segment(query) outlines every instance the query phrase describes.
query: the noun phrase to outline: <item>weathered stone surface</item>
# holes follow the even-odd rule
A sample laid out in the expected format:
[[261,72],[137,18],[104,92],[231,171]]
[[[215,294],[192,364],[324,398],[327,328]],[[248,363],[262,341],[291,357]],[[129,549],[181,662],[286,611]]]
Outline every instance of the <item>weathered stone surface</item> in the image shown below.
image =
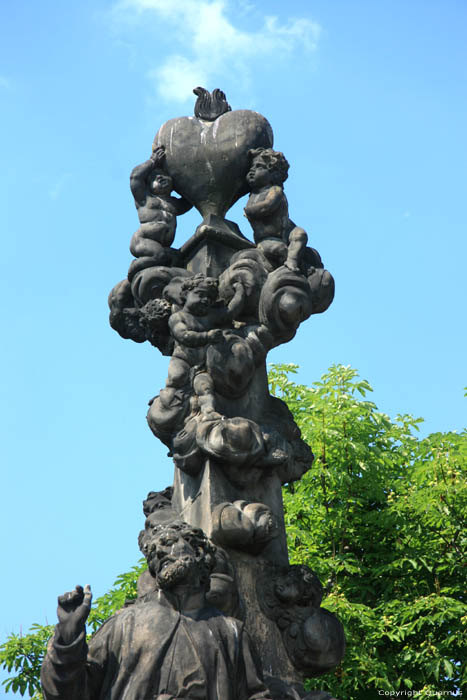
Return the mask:
[[213,121],[208,121],[194,117],[181,117],[170,120],[161,127],[157,133],[154,142],[155,147],[165,146],[167,171],[173,179],[175,190],[195,206],[205,218],[210,214],[223,218],[230,207],[248,191],[246,176],[249,166],[248,150],[255,148],[272,146],[273,136],[271,127],[266,119],[258,113],[248,110],[235,110],[223,114]]
[[[91,591],[78,589],[59,599],[59,624],[43,666],[45,698],[97,700],[107,698],[242,700],[266,698],[273,700],[329,700],[327,694],[306,693],[302,683],[304,675],[321,675],[338,664],[346,648],[341,624],[321,606],[322,587],[315,575],[304,567],[289,567],[281,486],[299,479],[312,466],[313,456],[285,403],[268,392],[266,357],[271,349],[290,340],[309,317],[326,310],[334,297],[334,282],[316,250],[308,246],[307,232],[291,220],[284,185],[290,166],[282,153],[273,149],[273,131],[264,116],[249,110],[232,111],[222,91],[196,88],[195,116],[171,119],[158,130],[150,158],[132,171],[130,183],[140,223],[130,242],[132,260],[126,277],[109,293],[110,325],[124,338],[150,343],[170,358],[166,385],[149,401],[148,424],[154,435],[167,446],[175,464],[174,488],[149,493],[144,503],[145,524],[138,540],[150,567],[138,580],[138,600],[108,621],[86,647],[84,631]],[[194,205],[204,218],[187,242],[176,248],[177,220]],[[253,242],[224,214],[243,194],[249,194],[244,211],[252,230]]]
[[308,677],[319,676],[335,667],[343,658],[345,651],[345,638],[343,628],[336,616],[321,607],[323,589],[317,575],[305,566],[279,567],[275,564],[266,566],[256,580],[257,598],[265,615],[276,622],[281,631],[284,645],[295,668],[301,671]]
[[76,590],[59,598],[59,621],[42,668],[42,688],[46,700],[97,700],[101,698],[217,698],[225,700],[267,699],[271,697],[262,680],[261,666],[244,624],[235,618],[224,615],[207,601],[208,586],[216,561],[216,549],[200,531],[185,523],[159,525],[146,531],[140,539],[142,550],[147,558],[149,571],[157,587],[108,620],[87,644],[84,628],[90,605],[90,591]]

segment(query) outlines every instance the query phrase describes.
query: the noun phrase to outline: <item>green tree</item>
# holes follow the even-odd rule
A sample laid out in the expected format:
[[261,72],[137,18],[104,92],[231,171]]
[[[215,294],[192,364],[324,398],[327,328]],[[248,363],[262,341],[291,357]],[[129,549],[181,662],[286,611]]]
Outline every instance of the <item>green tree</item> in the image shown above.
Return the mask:
[[[323,606],[337,613],[345,626],[348,643],[346,658],[335,671],[309,683],[310,688],[325,688],[343,700],[375,699],[377,691],[458,691],[467,681],[463,660],[467,656],[466,543],[467,484],[467,433],[444,433],[418,439],[415,434],[420,420],[403,414],[392,421],[366,398],[372,387],[350,367],[336,366],[309,388],[292,381],[297,369],[295,365],[277,365],[270,370],[271,391],[286,400],[316,456],[313,468],[297,483],[284,487],[284,504],[291,563],[305,563],[317,572],[328,593]],[[39,669],[51,628],[35,625],[26,636],[12,635],[0,648],[0,663],[14,674],[6,683],[6,689],[40,699]],[[145,563],[141,562],[132,571],[119,577],[110,592],[95,601],[89,622],[91,632],[136,594],[136,580]]]
[[323,605],[337,614],[345,626],[349,646],[344,662],[334,672],[309,684],[313,688],[325,688],[344,700],[364,700],[376,697],[378,691],[445,691],[454,693],[467,683],[466,667],[462,665],[467,657],[467,602],[466,597],[467,433],[438,433],[421,440],[413,435],[420,421],[404,414],[392,421],[365,398],[372,389],[351,367],[335,366],[311,388],[296,384],[289,376],[297,371],[295,366],[285,365],[273,367],[269,376],[275,394],[285,399],[316,456],[314,466],[300,481],[284,488],[284,506],[291,562],[310,565],[318,574],[329,593]]

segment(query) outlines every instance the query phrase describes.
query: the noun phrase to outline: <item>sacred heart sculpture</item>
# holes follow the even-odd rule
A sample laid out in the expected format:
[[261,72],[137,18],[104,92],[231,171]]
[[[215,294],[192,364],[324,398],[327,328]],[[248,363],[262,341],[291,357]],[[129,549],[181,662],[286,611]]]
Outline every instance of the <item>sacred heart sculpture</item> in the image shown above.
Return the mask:
[[[259,113],[249,110],[226,111],[229,107],[225,101],[219,101],[219,91],[213,91],[212,95],[202,88],[197,88],[194,92],[200,96],[194,111],[201,116],[181,117],[169,120],[160,128],[154,139],[153,150],[161,146],[165,147],[165,167],[172,178],[175,190],[195,206],[205,218],[211,214],[223,218],[231,206],[242,196],[248,192],[246,177],[249,167],[248,150],[261,147],[270,148],[273,144],[273,133],[269,122]],[[205,107],[211,99],[211,110]],[[198,107],[202,99],[204,109]]]

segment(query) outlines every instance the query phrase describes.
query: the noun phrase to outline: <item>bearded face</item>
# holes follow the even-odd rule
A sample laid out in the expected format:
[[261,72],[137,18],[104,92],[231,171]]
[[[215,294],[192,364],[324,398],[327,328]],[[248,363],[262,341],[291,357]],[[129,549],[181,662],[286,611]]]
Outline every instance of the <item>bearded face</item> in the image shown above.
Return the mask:
[[171,589],[179,585],[192,582],[194,585],[199,579],[199,566],[195,551],[188,541],[184,539],[180,531],[174,528],[166,527],[153,541],[148,559],[148,565],[150,572],[161,589]]
[[196,578],[197,572],[197,563],[195,557],[186,555],[172,561],[166,558],[159,567],[155,577],[158,585],[161,589],[166,590],[188,582],[192,578]]

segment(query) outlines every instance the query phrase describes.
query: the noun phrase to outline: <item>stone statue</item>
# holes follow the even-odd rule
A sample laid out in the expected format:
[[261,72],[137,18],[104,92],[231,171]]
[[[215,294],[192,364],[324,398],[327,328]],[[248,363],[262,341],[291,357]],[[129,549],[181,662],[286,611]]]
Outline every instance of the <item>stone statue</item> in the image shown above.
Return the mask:
[[247,181],[251,189],[251,193],[244,212],[253,228],[255,242],[258,248],[272,264],[276,267],[282,263],[294,271],[298,271],[300,261],[308,240],[307,235],[303,229],[295,226],[289,218],[288,211],[288,202],[283,190],[283,183],[288,176],[289,165],[283,154],[272,149],[258,148],[249,151],[251,165],[247,175]]
[[[221,327],[230,324],[241,300],[234,296],[227,307],[214,306],[218,295],[218,283],[216,279],[197,275],[196,277],[181,281],[180,298],[183,303],[182,310],[173,312],[169,320],[169,327],[174,343],[174,348],[169,366],[166,387],[159,397],[165,410],[174,404],[178,390],[190,386],[189,393],[196,396],[200,412],[207,418],[221,417],[215,410],[215,404],[213,380],[206,370],[206,355],[208,347],[212,344],[221,342],[223,337]],[[157,403],[152,403],[148,416],[148,423],[158,437],[158,415],[156,411]]]
[[[69,700],[107,698],[238,700],[269,698],[273,700],[329,700],[325,693],[305,693],[303,678],[324,673],[340,663],[345,647],[344,631],[336,617],[321,607],[322,589],[317,577],[305,567],[289,567],[281,487],[298,479],[313,465],[313,455],[284,401],[269,392],[266,365],[268,351],[292,339],[306,319],[329,308],[334,296],[334,281],[303,229],[291,220],[284,185],[290,167],[284,155],[273,148],[273,132],[266,118],[251,110],[232,110],[223,91],[196,87],[194,116],[178,117],[162,124],[154,139],[151,158],[132,170],[130,182],[140,224],[129,245],[133,258],[126,277],[109,294],[110,324],[123,338],[149,343],[170,358],[165,386],[149,402],[147,418],[151,432],[167,446],[175,466],[173,486],[161,492],[150,492],[144,502],[145,523],[138,542],[148,561],[148,570],[139,577],[137,600],[105,623],[86,645],[84,629],[91,598],[89,589],[79,589],[59,599],[59,623],[43,665],[44,696]],[[174,248],[175,232],[192,206],[203,218],[182,246]],[[233,203],[246,194],[245,214],[251,227],[252,241],[226,215]]]
[[237,700],[266,700],[271,697],[263,683],[260,662],[242,622],[224,615],[206,602],[207,585],[214,563],[215,549],[199,529],[182,523],[160,527],[144,540],[143,546],[151,576],[155,579],[158,588],[108,620],[87,644],[85,636],[85,625],[91,602],[90,588],[77,587],[74,591],[59,597],[58,606],[59,621],[42,668],[42,685],[46,700],[86,700],[136,698],[155,698],[167,700],[177,698]]
[[267,616],[275,620],[282,633],[285,647],[295,666],[305,672],[307,676],[319,676],[335,667],[343,658],[345,651],[345,639],[343,627],[334,614],[320,607],[323,595],[323,588],[316,574],[303,565],[295,565],[278,571],[270,570],[258,580],[258,598]]
[[[153,265],[161,265],[170,264],[171,258],[167,251],[174,241],[176,226],[176,217],[187,212],[192,206],[186,199],[174,197],[170,194],[173,188],[172,178],[161,169],[166,150],[162,147],[158,147],[153,152],[150,158],[142,164],[135,167],[130,175],[130,184],[141,226],[130,241],[130,251],[137,258],[150,258]],[[129,276],[132,277],[136,269],[142,267],[140,262],[130,270]]]

